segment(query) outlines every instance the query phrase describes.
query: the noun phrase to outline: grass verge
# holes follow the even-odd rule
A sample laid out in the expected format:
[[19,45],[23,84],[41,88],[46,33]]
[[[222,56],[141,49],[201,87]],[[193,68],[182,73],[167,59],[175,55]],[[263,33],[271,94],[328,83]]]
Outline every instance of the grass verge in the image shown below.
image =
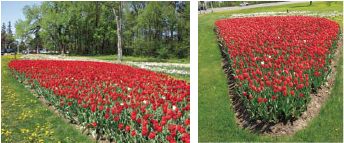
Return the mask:
[[[188,64],[190,63],[190,59],[163,59],[148,57],[141,57],[127,56],[123,56],[123,61],[142,62],[156,62],[173,63],[183,63]],[[105,60],[116,61],[118,57],[117,55],[98,55],[94,56],[85,56],[87,57],[101,60]]]
[[[309,142],[316,141],[326,141],[343,142],[343,79],[342,64],[343,66],[342,55],[340,58],[335,84],[330,96],[322,106],[320,113],[317,118],[308,123],[308,127],[295,133],[294,137],[274,137],[264,136],[257,134],[253,134],[241,129],[236,125],[234,111],[230,106],[230,100],[228,94],[228,87],[226,81],[226,77],[221,68],[221,56],[213,30],[213,23],[223,17],[238,13],[249,13],[271,11],[286,11],[287,9],[290,11],[336,11],[343,12],[343,2],[333,2],[331,6],[327,6],[326,2],[313,2],[312,6],[309,6],[309,2],[306,3],[294,4],[239,10],[219,12],[199,15],[198,36],[199,53],[198,58],[199,73],[198,82],[198,100],[198,140],[201,142],[235,142],[244,141],[248,142],[255,141],[273,141],[296,142],[305,141]],[[343,17],[333,17],[331,19],[337,22],[342,26],[343,24]]]

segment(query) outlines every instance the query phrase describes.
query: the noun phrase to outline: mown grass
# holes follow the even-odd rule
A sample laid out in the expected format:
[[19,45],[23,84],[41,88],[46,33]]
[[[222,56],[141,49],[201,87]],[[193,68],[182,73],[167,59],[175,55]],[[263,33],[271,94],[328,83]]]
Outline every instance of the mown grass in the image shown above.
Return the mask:
[[[155,62],[172,63],[186,63],[186,64],[190,63],[190,59],[164,59],[148,57],[143,57],[127,56],[123,56],[123,61],[125,62],[129,61],[136,62]],[[85,57],[93,58],[101,60],[105,60],[116,61],[118,57],[117,55],[97,55],[95,56],[87,56]]]
[[[241,129],[236,125],[234,112],[230,105],[230,100],[228,94],[228,87],[226,81],[226,77],[221,68],[221,56],[213,30],[213,23],[222,17],[228,16],[235,13],[249,13],[269,11],[286,11],[287,9],[290,11],[343,11],[343,2],[333,2],[331,6],[327,6],[325,2],[313,2],[313,6],[309,6],[309,2],[306,3],[294,4],[239,10],[212,13],[199,15],[198,34],[199,55],[198,68],[199,66],[198,89],[198,141],[203,142],[235,142],[244,141],[248,142],[255,141],[270,141],[297,142],[304,141],[311,142],[315,141],[320,142],[328,142],[332,141],[337,142],[343,142],[343,74],[342,67],[343,63],[341,55],[334,87],[329,98],[322,106],[321,111],[318,117],[308,123],[308,127],[295,133],[294,137],[274,137],[264,136],[257,134],[253,134]],[[333,17],[332,19],[343,25],[342,21],[342,17]]]
[[85,143],[94,142],[87,136],[83,134],[78,130],[74,128],[70,124],[63,121],[62,118],[55,114],[41,103],[36,96],[27,89],[14,78],[12,76],[9,71],[8,66],[8,61],[14,60],[12,57],[5,56],[1,58],[1,128],[1,142],[72,142],[81,142]]
[[167,73],[163,73],[161,74],[166,74],[173,77],[173,78],[188,81],[186,82],[190,82],[190,75],[175,74]]

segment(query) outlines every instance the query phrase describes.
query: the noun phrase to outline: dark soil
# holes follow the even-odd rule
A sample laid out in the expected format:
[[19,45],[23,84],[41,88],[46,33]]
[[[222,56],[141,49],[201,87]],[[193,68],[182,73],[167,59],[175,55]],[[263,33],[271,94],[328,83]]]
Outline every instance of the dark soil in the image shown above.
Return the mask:
[[253,133],[259,133],[264,135],[273,136],[292,136],[295,132],[299,130],[307,127],[308,121],[313,120],[319,113],[322,105],[327,99],[329,97],[335,81],[335,76],[337,73],[337,65],[340,57],[342,53],[343,43],[342,38],[339,43],[339,47],[335,51],[335,55],[330,66],[332,70],[327,79],[327,82],[319,88],[316,92],[312,92],[310,96],[311,102],[307,106],[307,110],[304,112],[302,112],[298,119],[294,119],[276,122],[273,121],[269,122],[263,122],[259,120],[255,121],[250,121],[250,116],[248,112],[243,104],[242,99],[235,93],[234,88],[236,86],[234,82],[234,78],[232,75],[233,71],[230,68],[228,60],[228,56],[222,46],[219,46],[221,52],[222,58],[222,68],[225,74],[226,74],[229,92],[229,96],[232,104],[232,108],[234,109],[236,117],[236,124],[244,130],[248,130]]

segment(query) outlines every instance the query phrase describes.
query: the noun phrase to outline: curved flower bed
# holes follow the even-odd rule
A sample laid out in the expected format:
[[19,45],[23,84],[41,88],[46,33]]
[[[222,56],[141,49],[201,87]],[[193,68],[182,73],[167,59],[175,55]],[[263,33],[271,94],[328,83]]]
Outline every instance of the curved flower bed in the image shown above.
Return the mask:
[[237,18],[215,21],[216,31],[219,45],[228,49],[230,68],[232,70],[236,85],[235,90],[242,99],[244,105],[249,113],[252,120],[275,121],[293,118],[297,118],[301,112],[306,110],[307,105],[311,99],[309,98],[310,92],[315,90],[321,86],[326,80],[328,75],[331,71],[329,67],[334,54],[333,49],[337,47],[338,37],[340,34],[340,26],[336,22],[323,18],[300,16],[287,16],[283,17],[267,17]]
[[85,62],[42,60],[18,60],[9,62],[9,66],[15,78],[27,85],[41,95],[51,104],[57,107],[65,117],[93,131],[93,135],[97,134],[102,138],[119,142],[145,142],[149,141],[162,142],[190,142],[190,85],[185,81],[174,79],[164,75],[145,70],[123,65],[95,62]]

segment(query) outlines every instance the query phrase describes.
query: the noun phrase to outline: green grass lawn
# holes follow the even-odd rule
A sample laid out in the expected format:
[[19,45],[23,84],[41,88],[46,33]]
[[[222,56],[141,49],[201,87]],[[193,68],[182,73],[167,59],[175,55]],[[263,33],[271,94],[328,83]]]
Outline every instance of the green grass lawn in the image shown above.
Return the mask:
[[[309,2],[305,3],[293,4],[269,7],[220,12],[199,15],[198,36],[198,46],[199,57],[198,65],[199,69],[198,86],[198,140],[201,142],[232,142],[245,141],[249,142],[254,141],[287,141],[293,142],[306,141],[311,142],[315,141],[322,142],[343,142],[343,74],[342,67],[343,63],[341,54],[334,90],[333,88],[331,95],[328,99],[322,106],[319,116],[315,119],[309,122],[308,127],[295,133],[294,137],[274,137],[264,136],[257,134],[253,134],[241,129],[236,125],[234,111],[230,106],[230,101],[228,93],[228,87],[226,81],[226,77],[221,68],[221,56],[213,30],[213,23],[222,17],[228,16],[235,13],[248,13],[270,11],[286,11],[287,9],[290,11],[343,11],[343,2],[332,3],[332,6],[327,6],[325,2],[313,2],[313,6],[309,6]],[[333,20],[337,21],[342,27],[342,17],[333,17]]]
[[[190,59],[163,59],[148,57],[141,57],[127,56],[123,56],[123,61],[142,62],[156,62],[173,63],[183,63],[188,64],[190,63]],[[85,57],[93,58],[101,60],[105,60],[116,61],[118,56],[116,55],[98,55],[96,56],[87,56]]]
[[163,73],[161,74],[166,74],[173,77],[173,78],[188,81],[186,82],[190,82],[190,75],[175,74],[167,73]]
[[3,58],[2,56],[1,61],[1,129],[1,142],[69,142],[73,143],[76,142],[81,142],[85,143],[94,142],[87,136],[83,134],[78,130],[74,128],[70,124],[63,121],[62,118],[57,115],[42,104],[34,94],[33,94],[15,79],[13,78],[8,69],[8,62],[15,59],[11,58]]

